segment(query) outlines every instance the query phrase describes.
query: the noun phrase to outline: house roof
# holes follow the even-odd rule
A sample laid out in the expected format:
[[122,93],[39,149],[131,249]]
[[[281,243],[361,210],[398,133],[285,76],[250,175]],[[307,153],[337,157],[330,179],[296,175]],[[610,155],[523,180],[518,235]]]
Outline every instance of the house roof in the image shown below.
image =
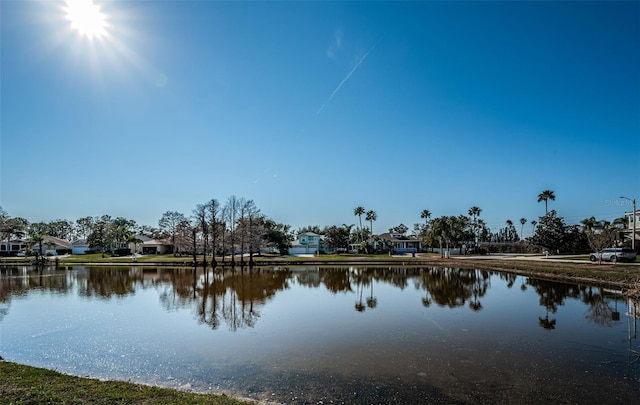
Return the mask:
[[318,234],[313,232],[305,232],[300,234],[299,233],[298,237],[303,235],[310,236],[322,236]]
[[[163,239],[148,239],[147,237],[148,240],[142,242],[142,245],[171,245],[171,243],[169,240]],[[141,238],[140,238],[141,240],[143,239]]]
[[50,242],[67,249],[71,249],[72,245],[69,241],[55,237],[47,235],[43,237],[43,243]]
[[378,235],[381,239],[382,239],[390,241],[395,241],[414,242],[420,242],[420,240],[418,239],[413,239],[403,235],[393,234],[388,232]]

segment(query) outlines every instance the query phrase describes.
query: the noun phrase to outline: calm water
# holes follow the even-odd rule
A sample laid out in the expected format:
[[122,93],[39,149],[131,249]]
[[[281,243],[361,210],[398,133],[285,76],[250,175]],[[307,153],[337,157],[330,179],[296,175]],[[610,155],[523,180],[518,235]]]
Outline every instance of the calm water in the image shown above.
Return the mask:
[[9,361],[54,369],[76,375],[126,380],[204,392],[224,393],[285,403],[631,403],[640,400],[640,341],[636,338],[636,319],[628,315],[630,304],[615,292],[588,286],[559,283],[488,271],[433,268],[284,268],[242,272],[155,268],[73,268],[55,270],[22,268],[0,269],[0,355]]

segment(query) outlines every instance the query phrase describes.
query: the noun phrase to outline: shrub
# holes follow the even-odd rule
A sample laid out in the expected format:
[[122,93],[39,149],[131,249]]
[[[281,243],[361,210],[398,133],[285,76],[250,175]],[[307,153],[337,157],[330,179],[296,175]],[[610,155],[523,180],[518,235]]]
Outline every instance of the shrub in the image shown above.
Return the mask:
[[119,248],[121,249],[116,249],[114,252],[114,256],[127,256],[131,254],[131,249],[127,248]]

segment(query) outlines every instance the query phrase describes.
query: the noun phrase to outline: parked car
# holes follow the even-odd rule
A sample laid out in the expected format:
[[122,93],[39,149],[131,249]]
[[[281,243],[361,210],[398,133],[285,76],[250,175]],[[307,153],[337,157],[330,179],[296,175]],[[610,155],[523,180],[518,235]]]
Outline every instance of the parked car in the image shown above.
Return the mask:
[[623,262],[628,261],[633,263],[636,259],[636,255],[635,251],[629,248],[606,248],[608,249],[603,249],[601,253],[592,253],[590,256],[590,261],[594,262],[600,260],[600,255],[603,261],[618,262],[618,261]]

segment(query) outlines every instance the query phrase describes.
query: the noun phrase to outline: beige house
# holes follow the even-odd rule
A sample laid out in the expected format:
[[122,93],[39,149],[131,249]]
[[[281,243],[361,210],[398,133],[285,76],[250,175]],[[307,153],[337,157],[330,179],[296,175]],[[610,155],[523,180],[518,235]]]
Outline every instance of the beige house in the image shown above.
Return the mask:
[[48,251],[64,251],[71,252],[72,248],[72,243],[66,240],[51,236],[45,235],[42,242],[42,250],[40,253],[40,244],[33,246],[32,250],[39,253],[44,254]]
[[137,235],[138,239],[142,240],[142,243],[135,244],[131,243],[128,245],[132,252],[144,254],[164,254],[172,252],[172,246],[170,241],[165,239],[154,239],[140,235]]

